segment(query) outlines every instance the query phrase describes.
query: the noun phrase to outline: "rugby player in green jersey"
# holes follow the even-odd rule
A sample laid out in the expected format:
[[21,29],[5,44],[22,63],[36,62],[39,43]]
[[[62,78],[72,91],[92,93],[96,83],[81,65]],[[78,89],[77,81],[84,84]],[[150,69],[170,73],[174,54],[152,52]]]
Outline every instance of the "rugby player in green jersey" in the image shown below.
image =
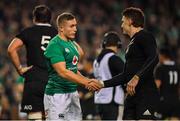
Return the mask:
[[77,66],[79,58],[79,52],[80,54],[79,48],[75,42],[73,40],[77,31],[77,22],[75,16],[70,13],[61,13],[57,18],[58,35],[53,38],[50,42],[44,54],[47,60],[48,69],[49,77],[48,82],[46,86],[44,100],[44,104],[46,115],[46,119],[49,120],[82,120],[81,107],[79,101],[79,96],[77,90],[77,84],[81,85],[87,88],[91,87],[95,89],[99,89],[100,88],[97,83],[94,82],[94,81],[82,76],[78,70]]

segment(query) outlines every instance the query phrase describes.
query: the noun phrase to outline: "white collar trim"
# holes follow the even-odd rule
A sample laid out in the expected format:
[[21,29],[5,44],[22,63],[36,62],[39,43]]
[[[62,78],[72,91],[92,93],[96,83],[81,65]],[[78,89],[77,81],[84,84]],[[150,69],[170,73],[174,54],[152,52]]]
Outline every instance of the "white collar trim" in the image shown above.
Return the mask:
[[36,25],[41,26],[51,26],[51,24],[45,23],[36,23]]
[[175,65],[175,63],[176,62],[172,61],[167,60],[169,61],[164,61],[164,63],[162,64],[167,65]]

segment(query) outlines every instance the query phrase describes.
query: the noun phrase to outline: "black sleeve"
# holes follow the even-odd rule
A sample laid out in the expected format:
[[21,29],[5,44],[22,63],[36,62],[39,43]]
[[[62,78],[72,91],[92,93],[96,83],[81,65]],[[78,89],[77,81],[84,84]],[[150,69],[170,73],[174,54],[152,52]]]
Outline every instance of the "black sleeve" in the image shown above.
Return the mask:
[[113,55],[109,60],[108,64],[109,64],[110,71],[112,76],[117,76],[115,75],[119,74],[123,72],[124,62],[120,59],[121,58],[115,55]]
[[[115,86],[122,85],[124,86],[125,82],[125,75],[124,70],[123,68],[123,72],[115,76],[111,79],[107,80],[104,81],[104,87],[111,87]],[[127,64],[123,65],[126,66],[126,65]],[[116,65],[116,66],[120,67],[117,65]],[[125,68],[125,67],[124,66],[124,68]],[[120,80],[121,80],[121,81],[120,82]]]
[[157,64],[159,60],[158,61],[158,56],[156,42],[155,38],[151,35],[147,34],[149,35],[145,35],[142,37],[141,35],[142,39],[141,37],[139,42],[138,43],[138,44],[142,49],[145,54],[145,55],[147,58],[143,66],[142,67],[136,74],[137,75],[141,78],[150,72],[149,71],[149,70],[153,70],[154,68]]
[[162,80],[163,75],[161,66],[157,66],[155,69],[154,74],[156,80]]
[[26,36],[28,33],[27,34],[27,29],[22,30],[19,34],[18,34],[15,36],[23,41],[23,43],[26,43],[25,39],[26,41]]

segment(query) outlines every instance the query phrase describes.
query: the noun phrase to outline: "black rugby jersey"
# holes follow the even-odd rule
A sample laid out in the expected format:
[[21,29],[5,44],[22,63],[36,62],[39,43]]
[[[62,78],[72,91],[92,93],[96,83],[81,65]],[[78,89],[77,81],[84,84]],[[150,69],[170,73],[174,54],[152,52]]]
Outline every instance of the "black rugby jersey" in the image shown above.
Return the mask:
[[49,24],[37,24],[33,26],[25,29],[22,31],[17,35],[15,36],[20,39],[21,39],[26,47],[27,65],[29,66],[31,65],[36,66],[41,68],[46,69],[46,64],[45,60],[44,55],[43,53],[47,46],[50,40],[57,34],[57,30],[54,28]]
[[155,70],[155,79],[157,80],[161,80],[160,93],[161,96],[166,100],[174,100],[174,99],[179,97],[178,94],[179,82],[180,76],[180,72],[179,68],[175,63],[174,61],[167,61],[162,64],[158,65]]
[[[140,80],[136,88],[136,90],[156,89],[156,85],[155,85],[153,73],[154,69],[158,62],[158,57],[156,41],[152,34],[144,30],[142,30],[138,32],[132,37],[130,42],[127,48],[125,57],[126,59],[126,60],[123,73],[120,74],[116,76],[109,80],[105,81],[104,82],[105,87],[108,87],[126,84],[129,82],[134,75],[138,75],[140,78]],[[119,80],[123,80],[124,81],[119,81]]]

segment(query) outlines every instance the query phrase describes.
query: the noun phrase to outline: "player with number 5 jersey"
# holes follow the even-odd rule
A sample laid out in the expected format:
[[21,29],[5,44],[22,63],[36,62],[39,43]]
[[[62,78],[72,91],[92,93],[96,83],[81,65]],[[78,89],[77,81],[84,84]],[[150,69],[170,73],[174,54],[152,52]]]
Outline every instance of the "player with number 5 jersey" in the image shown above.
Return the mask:
[[[44,54],[43,53],[45,50],[50,40],[57,34],[57,30],[53,27],[50,24],[51,16],[51,12],[50,10],[47,6],[43,5],[39,5],[41,6],[36,6],[33,12],[33,21],[34,25],[23,30],[13,39],[8,48],[8,53],[15,67],[19,74],[25,77],[25,82],[23,95],[21,109],[22,112],[26,112],[28,115],[28,119],[33,119],[37,120],[39,119],[43,119],[44,110],[43,101],[44,92],[45,86],[48,80],[48,76],[47,67],[45,60]],[[20,61],[20,57],[18,54],[18,49],[23,47],[25,45],[26,53],[27,66],[22,66],[22,62]]]

